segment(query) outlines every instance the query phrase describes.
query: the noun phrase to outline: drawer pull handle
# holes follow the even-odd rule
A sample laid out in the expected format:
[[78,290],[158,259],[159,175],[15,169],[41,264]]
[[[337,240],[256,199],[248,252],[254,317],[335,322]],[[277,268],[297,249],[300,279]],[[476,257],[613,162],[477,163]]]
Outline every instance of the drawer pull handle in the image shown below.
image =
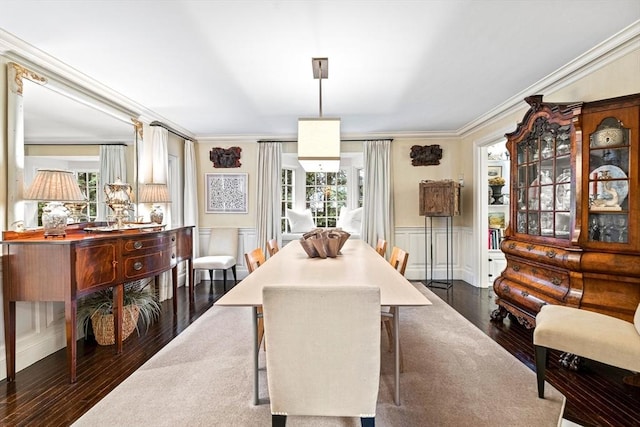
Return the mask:
[[174,236],[172,236],[171,241],[174,242],[176,241],[176,237]]
[[142,269],[143,267],[143,263],[139,261],[137,262],[135,262],[133,266],[134,270],[138,271]]
[[557,286],[561,284],[562,282],[563,281],[559,278],[557,277],[553,277],[552,276],[551,281],[552,284]]
[[548,258],[552,259],[555,258],[556,254],[556,251],[552,250],[548,250],[546,254]]
[[512,267],[514,271],[518,272],[519,270],[520,272],[520,266],[518,265],[513,265]]
[[175,253],[174,252],[171,256],[172,259],[175,259],[176,257]]
[[135,249],[141,249],[143,247],[143,243],[139,241],[135,241],[133,246],[134,246]]

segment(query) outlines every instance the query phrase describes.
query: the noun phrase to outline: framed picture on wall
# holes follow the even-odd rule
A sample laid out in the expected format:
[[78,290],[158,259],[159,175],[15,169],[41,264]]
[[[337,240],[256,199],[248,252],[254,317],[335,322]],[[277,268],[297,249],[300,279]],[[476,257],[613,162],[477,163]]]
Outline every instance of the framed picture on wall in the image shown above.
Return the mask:
[[206,200],[205,213],[248,213],[247,173],[207,173],[205,176]]
[[489,166],[487,167],[488,173],[488,177],[489,179],[502,176],[502,166]]

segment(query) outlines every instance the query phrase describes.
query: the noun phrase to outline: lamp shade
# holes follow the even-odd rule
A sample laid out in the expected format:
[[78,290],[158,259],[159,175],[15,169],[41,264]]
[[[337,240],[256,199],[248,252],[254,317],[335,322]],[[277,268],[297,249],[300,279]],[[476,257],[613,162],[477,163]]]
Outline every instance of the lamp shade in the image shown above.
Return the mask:
[[25,199],[29,200],[50,201],[85,201],[86,199],[79,187],[73,172],[69,171],[53,169],[39,169],[32,183],[26,192]]
[[298,121],[298,161],[306,172],[339,172],[340,157],[340,118],[321,118],[300,118]]
[[142,186],[141,191],[140,198],[140,202],[145,203],[170,203],[171,201],[167,185],[163,183],[147,183]]

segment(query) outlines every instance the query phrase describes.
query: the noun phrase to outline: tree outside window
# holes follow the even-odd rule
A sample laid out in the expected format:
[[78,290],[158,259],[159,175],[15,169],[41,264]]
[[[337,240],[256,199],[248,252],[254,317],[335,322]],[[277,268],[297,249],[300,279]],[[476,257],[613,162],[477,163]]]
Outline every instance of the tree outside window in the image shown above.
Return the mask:
[[348,192],[347,183],[347,173],[342,170],[338,172],[306,172],[306,178],[305,193],[306,207],[311,210],[314,221],[317,227],[335,227],[339,216],[340,208],[347,205],[347,196]]

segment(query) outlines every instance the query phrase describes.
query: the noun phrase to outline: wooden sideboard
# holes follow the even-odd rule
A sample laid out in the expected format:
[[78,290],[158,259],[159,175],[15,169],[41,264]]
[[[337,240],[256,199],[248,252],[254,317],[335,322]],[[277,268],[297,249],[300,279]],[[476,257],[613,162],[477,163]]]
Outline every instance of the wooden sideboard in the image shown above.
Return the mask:
[[[116,353],[122,352],[122,312],[124,283],[156,276],[171,269],[174,296],[177,290],[177,265],[182,261],[188,261],[189,281],[192,288],[193,226],[163,230],[129,230],[95,233],[86,232],[82,226],[69,227],[65,238],[44,238],[43,231],[3,232],[3,280],[4,317],[7,381],[15,380],[16,320],[16,301],[61,301],[65,303],[66,345],[68,367],[72,384],[76,379],[77,299],[105,288],[114,287],[114,317]],[[173,297],[174,315],[177,310],[177,299]]]

